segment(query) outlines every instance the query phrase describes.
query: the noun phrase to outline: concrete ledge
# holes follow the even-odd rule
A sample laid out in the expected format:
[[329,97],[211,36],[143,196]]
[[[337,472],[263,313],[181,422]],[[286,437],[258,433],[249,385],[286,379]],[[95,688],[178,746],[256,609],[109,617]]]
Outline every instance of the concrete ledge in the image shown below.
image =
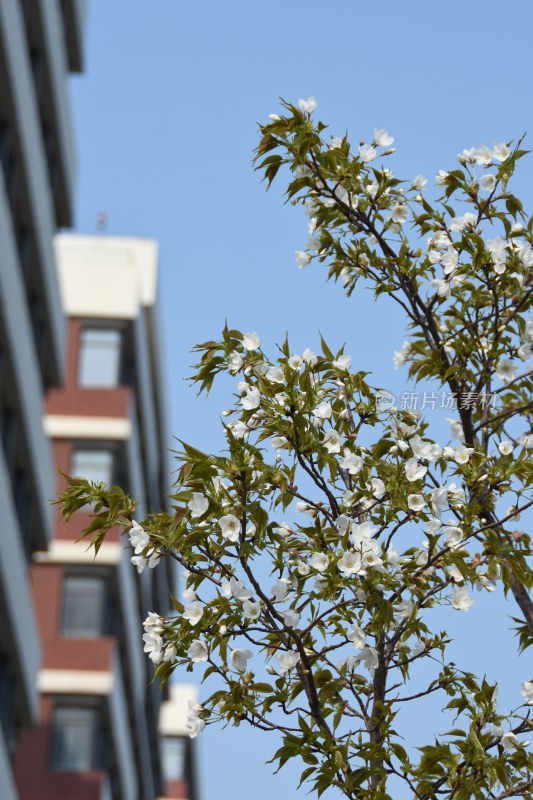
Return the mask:
[[122,441],[130,438],[132,430],[131,420],[112,417],[98,417],[67,415],[45,415],[44,420],[44,430],[51,439],[68,439],[115,440]]
[[60,695],[82,695],[105,696],[110,695],[113,690],[116,678],[112,672],[101,672],[82,670],[65,670],[43,669],[38,672],[37,687],[41,693]]
[[103,542],[96,557],[93,547],[87,547],[87,543],[55,539],[50,544],[48,551],[41,551],[34,553],[34,561],[38,563],[66,564],[73,565],[88,564],[96,566],[116,566],[122,562],[124,551],[124,545],[120,543]]

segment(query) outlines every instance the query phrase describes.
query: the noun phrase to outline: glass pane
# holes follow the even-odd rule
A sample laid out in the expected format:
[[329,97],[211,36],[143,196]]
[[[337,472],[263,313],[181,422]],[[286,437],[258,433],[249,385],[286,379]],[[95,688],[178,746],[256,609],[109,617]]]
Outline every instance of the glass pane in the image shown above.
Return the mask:
[[95,767],[94,758],[96,738],[97,710],[92,708],[60,707],[55,710],[54,719],[53,742],[53,750],[52,759],[54,768],[63,771],[87,771]]
[[87,387],[113,387],[118,385],[119,381],[121,346],[121,332],[113,329],[89,329],[82,331],[81,339],[79,373],[79,385]]
[[72,472],[73,476],[80,476],[92,481],[99,482],[103,482],[108,485],[112,483],[113,474],[113,453],[107,450],[76,449],[73,454],[72,463]]
[[161,741],[163,774],[164,780],[168,782],[181,780],[184,776],[185,740],[180,737],[174,737],[164,736]]
[[62,632],[65,636],[90,638],[104,635],[104,616],[106,600],[106,580],[101,577],[67,576],[64,581],[63,612]]

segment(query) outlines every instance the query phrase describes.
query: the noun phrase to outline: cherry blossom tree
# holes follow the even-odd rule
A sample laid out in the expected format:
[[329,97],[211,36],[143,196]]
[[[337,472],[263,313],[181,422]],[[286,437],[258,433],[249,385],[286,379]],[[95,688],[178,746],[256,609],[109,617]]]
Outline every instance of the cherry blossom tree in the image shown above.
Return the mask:
[[[192,737],[213,723],[249,724],[282,737],[272,761],[279,766],[296,757],[303,762],[302,780],[320,795],[329,788],[353,800],[399,798],[461,800],[533,796],[533,755],[524,736],[532,729],[533,675],[525,675],[514,709],[499,708],[496,685],[460,667],[448,654],[456,614],[470,610],[474,589],[491,592],[500,587],[516,601],[517,649],[526,649],[533,641],[529,534],[516,527],[521,515],[532,506],[532,376],[528,362],[533,353],[532,223],[508,187],[517,161],[524,155],[521,143],[474,147],[459,154],[459,168],[436,174],[441,198],[433,203],[425,197],[426,177],[402,182],[383,164],[393,153],[393,138],[383,129],[353,150],[347,138],[327,138],[326,125],[313,119],[317,102],[312,98],[288,104],[262,128],[256,163],[269,185],[280,170],[288,177],[287,197],[309,216],[309,242],[296,256],[299,267],[322,263],[349,296],[360,282],[399,304],[405,313],[410,337],[393,357],[396,368],[407,364],[410,378],[448,389],[457,402],[457,419],[451,421],[453,442],[435,442],[424,416],[394,406],[342,350],[293,352],[287,339],[275,359],[262,350],[259,335],[225,328],[220,338],[198,345],[194,381],[207,392],[220,372],[238,379],[233,405],[223,416],[226,450],[208,455],[183,442],[171,511],[135,521],[135,501],[118,488],[69,477],[59,501],[66,519],[90,502],[95,516],[82,536],[91,536],[96,551],[110,528],[121,525],[138,572],[155,567],[161,558],[174,558],[184,569],[185,588],[170,618],[151,611],[145,620],[144,648],[164,683],[177,666],[192,670],[208,687],[202,705],[190,708],[188,726]],[[430,700],[443,712],[443,730],[429,733],[422,747],[404,738],[402,708]],[[448,632],[439,632],[435,619],[445,611],[449,617]]]

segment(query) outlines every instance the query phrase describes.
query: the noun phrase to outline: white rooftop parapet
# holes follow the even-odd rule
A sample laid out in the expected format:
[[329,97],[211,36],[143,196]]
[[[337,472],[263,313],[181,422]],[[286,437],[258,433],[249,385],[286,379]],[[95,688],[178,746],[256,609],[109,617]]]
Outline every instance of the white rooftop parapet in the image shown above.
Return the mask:
[[67,316],[91,318],[134,319],[138,317],[142,307],[155,306],[157,293],[158,245],[155,240],[125,237],[69,235],[60,233],[54,240],[54,244],[63,309]]

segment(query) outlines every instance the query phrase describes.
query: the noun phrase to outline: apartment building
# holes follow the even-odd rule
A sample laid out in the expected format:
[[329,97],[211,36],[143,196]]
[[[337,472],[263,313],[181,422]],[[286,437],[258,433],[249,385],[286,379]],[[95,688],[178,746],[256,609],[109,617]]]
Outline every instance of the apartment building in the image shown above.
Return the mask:
[[[176,592],[175,562],[168,558],[139,575],[130,562],[131,552],[117,530],[108,535],[96,558],[86,543],[76,542],[83,524],[90,520],[91,508],[80,510],[66,527],[56,511],[53,538],[47,549],[35,554],[32,583],[43,657],[38,679],[40,695],[40,727],[20,735],[15,758],[15,774],[20,800],[152,800],[163,798],[198,798],[193,745],[184,727],[187,702],[196,698],[194,686],[174,686],[162,707],[159,682],[152,683],[153,667],[142,651],[142,622],[149,610],[171,613],[169,590]],[[68,318],[65,384],[47,392],[44,427],[52,443],[55,465],[62,472],[126,487],[140,503],[137,518],[166,507],[169,477],[168,444],[157,300],[157,244],[150,240],[59,235],[55,247],[63,308]]]
[[25,726],[36,724],[38,715],[37,677],[42,654],[28,577],[32,553],[46,549],[53,530],[52,509],[46,504],[56,490],[51,449],[41,423],[44,393],[63,382],[66,333],[60,298],[52,242],[56,228],[71,226],[75,160],[67,88],[68,73],[82,70],[84,0],[0,0],[0,506],[2,510],[0,577],[0,783],[2,800],[16,800],[17,794],[12,772],[12,760],[18,733]]

